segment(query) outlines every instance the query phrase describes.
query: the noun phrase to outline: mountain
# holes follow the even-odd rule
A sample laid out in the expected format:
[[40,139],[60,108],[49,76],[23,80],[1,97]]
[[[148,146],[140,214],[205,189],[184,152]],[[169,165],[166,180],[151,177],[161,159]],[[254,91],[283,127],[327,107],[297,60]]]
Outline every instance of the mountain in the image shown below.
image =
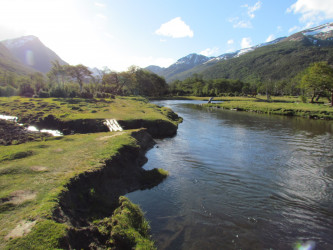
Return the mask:
[[165,78],[168,83],[174,80],[178,79],[178,75],[188,71],[198,66],[208,67],[221,61],[226,60],[233,58],[238,57],[247,53],[253,51],[258,48],[277,43],[284,39],[286,37],[282,37],[270,42],[264,43],[248,48],[235,51],[236,52],[226,53],[216,57],[207,57],[203,55],[193,53],[179,59],[178,61],[167,68],[163,68],[155,65],[151,65],[145,68],[146,69]]
[[212,57],[206,57],[206,56],[193,53],[179,59],[178,61],[167,68],[163,68],[156,66],[152,65],[145,68],[146,69],[154,73],[164,77],[167,81],[173,78],[173,76],[183,72],[191,69],[198,65],[204,64],[206,62],[212,59]]
[[37,37],[33,36],[26,36],[18,38],[11,39],[0,42],[9,50],[11,54],[19,60],[22,64],[35,70],[43,73],[47,73],[52,67],[52,63],[50,62],[57,60],[61,65],[68,64],[60,58],[57,54],[43,44]]
[[217,78],[238,79],[250,82],[261,80],[274,80],[289,79],[310,65],[311,63],[324,60],[333,63],[333,22],[298,32],[288,37],[282,37],[270,42],[257,45],[252,47],[221,55],[202,62],[187,68],[181,67],[182,65],[178,63],[179,60],[174,64],[167,68],[160,68],[160,72],[151,70],[156,66],[150,66],[146,68],[161,76],[164,76],[168,82],[175,80],[182,80],[194,74],[201,74],[208,79]]
[[3,72],[14,72],[20,75],[25,75],[34,72],[34,70],[32,68],[28,67],[22,63],[21,63],[19,59],[12,55],[12,54],[1,42],[0,44],[0,73]]

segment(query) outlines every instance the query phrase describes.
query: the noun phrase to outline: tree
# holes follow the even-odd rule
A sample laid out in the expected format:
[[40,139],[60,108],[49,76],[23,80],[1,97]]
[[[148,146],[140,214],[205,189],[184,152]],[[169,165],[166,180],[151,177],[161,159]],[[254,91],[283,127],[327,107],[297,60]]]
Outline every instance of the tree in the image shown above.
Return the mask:
[[333,68],[326,62],[318,62],[313,64],[305,70],[304,74],[302,78],[301,82],[304,87],[312,90],[313,94],[311,102],[313,102],[313,100],[316,94],[321,94],[326,91],[330,92],[331,93],[331,97],[329,98],[331,102],[331,106],[333,106]]
[[50,71],[47,74],[50,79],[51,80],[55,80],[58,84],[59,86],[60,82],[61,82],[64,88],[64,86],[65,80],[67,72],[66,73],[66,68],[68,68],[64,65],[60,65],[59,60],[58,62],[57,60],[52,62],[52,67]]
[[67,74],[76,79],[80,87],[80,92],[82,92],[83,88],[83,83],[85,79],[92,76],[92,72],[85,66],[81,64],[74,66],[67,66],[66,68]]

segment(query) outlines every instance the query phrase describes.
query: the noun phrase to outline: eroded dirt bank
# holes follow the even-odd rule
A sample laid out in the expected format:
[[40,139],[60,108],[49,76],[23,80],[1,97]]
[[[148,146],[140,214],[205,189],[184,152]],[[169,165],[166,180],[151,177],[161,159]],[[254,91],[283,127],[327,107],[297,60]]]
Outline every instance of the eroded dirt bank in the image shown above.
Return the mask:
[[59,202],[59,207],[53,212],[53,218],[56,222],[68,224],[69,228],[67,236],[62,242],[61,247],[67,249],[93,249],[98,247],[103,248],[107,246],[108,239],[97,228],[93,221],[111,216],[113,212],[119,205],[119,197],[134,190],[150,188],[161,182],[166,177],[155,171],[146,171],[141,166],[148,160],[144,155],[146,151],[152,147],[155,143],[149,133],[144,130],[140,130],[131,134],[137,141],[139,147],[124,146],[116,156],[106,162],[104,167],[94,171],[82,173],[73,179],[67,186],[67,190],[60,195]]

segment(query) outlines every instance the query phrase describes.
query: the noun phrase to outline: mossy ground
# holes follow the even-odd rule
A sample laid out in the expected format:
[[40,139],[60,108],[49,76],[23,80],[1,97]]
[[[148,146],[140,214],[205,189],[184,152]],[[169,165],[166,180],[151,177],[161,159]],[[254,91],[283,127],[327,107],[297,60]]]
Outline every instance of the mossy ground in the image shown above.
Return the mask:
[[150,238],[150,228],[149,224],[144,217],[144,215],[140,208],[136,205],[130,202],[127,198],[123,196],[119,198],[119,206],[114,212],[112,218],[106,218],[95,223],[100,233],[101,233],[110,239],[106,243],[107,247],[111,249],[156,249],[153,242]]
[[[170,120],[165,114],[169,111],[165,108],[160,108],[153,104],[149,103],[147,99],[140,97],[117,97],[113,99],[92,99],[70,98],[32,98],[10,97],[0,97],[0,114],[5,114],[14,116],[18,116],[20,120],[26,123],[33,123],[50,115],[61,121],[69,121],[83,119],[103,119],[130,120],[135,120],[139,119],[146,120]],[[170,121],[176,123],[176,121]]]

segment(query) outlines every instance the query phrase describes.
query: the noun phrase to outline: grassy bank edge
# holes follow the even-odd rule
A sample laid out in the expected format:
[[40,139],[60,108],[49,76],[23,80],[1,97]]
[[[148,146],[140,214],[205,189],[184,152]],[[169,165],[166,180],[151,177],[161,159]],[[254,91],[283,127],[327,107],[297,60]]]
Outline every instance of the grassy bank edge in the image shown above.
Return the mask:
[[[219,108],[228,110],[243,111],[260,113],[265,114],[270,114],[288,116],[295,116],[314,119],[333,120],[333,107],[326,104],[320,103],[309,103],[309,99],[307,103],[302,103],[299,97],[287,96],[275,97],[271,97],[268,103],[265,96],[258,96],[256,97],[214,97],[213,101],[217,101],[212,103],[203,103],[202,106],[206,107]],[[173,97],[169,97],[165,98],[171,100],[191,100],[208,101],[210,97],[182,96],[177,96]]]
[[[103,162],[111,159],[118,154],[122,147],[139,147],[132,136],[131,138],[131,130],[123,135],[116,136],[124,138],[114,144],[114,140],[109,133],[102,133],[87,135],[64,136],[63,138],[71,140],[80,137],[90,137],[95,140],[100,139],[106,140],[105,137],[109,137],[108,144],[101,152],[97,152],[95,157],[99,161],[89,161],[87,168],[76,169],[70,174],[64,175],[58,185],[50,191],[47,195],[41,202],[41,206],[30,214],[23,215],[26,223],[35,223],[29,233],[23,237],[16,238],[8,241],[2,246],[6,249],[52,249],[61,247],[66,239],[69,229],[68,225],[55,222],[52,218],[52,214],[59,201],[59,195],[66,190],[67,184],[85,171],[93,171],[104,167]],[[60,142],[61,138],[52,138],[52,139],[40,142],[33,142],[19,145],[9,146],[2,146],[2,149],[6,149],[7,153],[2,150],[2,157],[3,162],[17,161],[35,155],[32,153],[23,155],[22,152],[30,152],[27,148],[43,148],[53,142]],[[152,240],[148,234],[135,233],[134,237],[132,233],[141,229],[139,223],[135,223],[129,228],[125,228],[124,239],[128,244],[148,244],[144,249],[154,249]],[[123,209],[128,209],[128,206],[133,207],[135,205],[127,201],[127,206],[122,207],[120,202],[120,209],[117,210],[117,213],[129,217],[125,220],[132,220],[132,217],[140,221],[145,225],[146,223],[142,213],[123,213]],[[149,171],[144,176],[148,181],[157,177],[163,179],[169,174],[161,170]],[[115,233],[111,230],[108,235],[112,238]],[[130,209],[130,211],[141,211],[138,207],[137,209]],[[118,234],[123,234],[119,229],[118,227]],[[21,205],[29,205],[29,202],[28,202]],[[113,220],[113,216],[107,220]],[[110,239],[110,245],[114,244]],[[122,218],[117,215],[118,219]]]

